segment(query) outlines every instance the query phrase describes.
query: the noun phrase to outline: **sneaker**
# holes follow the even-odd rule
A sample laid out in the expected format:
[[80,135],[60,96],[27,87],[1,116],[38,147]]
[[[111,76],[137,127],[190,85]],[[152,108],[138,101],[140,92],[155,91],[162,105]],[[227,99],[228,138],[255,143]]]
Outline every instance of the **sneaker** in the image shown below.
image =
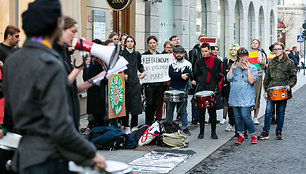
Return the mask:
[[226,119],[224,119],[219,123],[223,125],[224,124],[226,124]]
[[133,127],[131,130],[131,132],[133,132],[139,129],[137,127]]
[[264,131],[263,131],[260,136],[256,137],[260,140],[268,140],[269,138],[269,133]]
[[211,134],[211,138],[214,139],[218,139],[218,137],[215,132],[212,132]]
[[190,132],[187,128],[182,131],[186,134],[186,135],[191,136],[191,133]]
[[255,135],[254,134],[251,138],[251,144],[257,144],[258,141]]
[[259,125],[259,122],[257,118],[253,118],[253,121],[255,125]]
[[232,132],[236,131],[235,130],[233,126],[229,124],[226,128],[225,131]]
[[277,131],[276,134],[276,140],[282,140],[282,135],[280,131]]
[[239,136],[235,143],[237,144],[241,144],[244,140],[244,137],[243,136]]
[[197,125],[198,121],[195,119],[193,119],[191,123],[193,125]]
[[126,134],[130,134],[131,132],[131,131],[130,127],[125,127],[125,132]]

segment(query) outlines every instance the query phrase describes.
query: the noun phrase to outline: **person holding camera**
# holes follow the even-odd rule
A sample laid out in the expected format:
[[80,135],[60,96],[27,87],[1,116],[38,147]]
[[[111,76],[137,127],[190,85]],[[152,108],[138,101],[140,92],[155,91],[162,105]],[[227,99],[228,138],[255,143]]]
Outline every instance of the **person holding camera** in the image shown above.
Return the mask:
[[244,123],[247,129],[251,136],[251,143],[256,145],[257,141],[255,127],[254,123],[249,114],[252,108],[255,104],[255,86],[258,76],[257,68],[253,65],[248,62],[249,55],[247,50],[243,47],[238,49],[237,53],[238,57],[238,61],[235,61],[232,65],[230,70],[227,75],[227,80],[232,83],[230,90],[229,99],[229,103],[233,108],[236,126],[237,131],[239,135],[238,139],[236,141],[237,144],[241,144],[244,140]]

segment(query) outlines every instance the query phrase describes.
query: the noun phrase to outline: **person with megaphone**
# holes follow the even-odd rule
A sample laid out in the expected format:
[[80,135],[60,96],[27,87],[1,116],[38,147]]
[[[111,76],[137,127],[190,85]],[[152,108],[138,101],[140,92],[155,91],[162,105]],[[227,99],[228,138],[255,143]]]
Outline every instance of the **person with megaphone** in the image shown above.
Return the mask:
[[71,59],[71,54],[72,56],[73,52],[68,50],[71,49],[72,43],[73,38],[77,38],[77,22],[73,19],[71,17],[65,16],[64,19],[64,25],[62,35],[57,41],[57,42],[53,44],[53,48],[60,54],[63,62],[65,66],[66,72],[67,72],[69,81],[72,85],[69,86],[69,91],[72,95],[71,96],[71,100],[73,108],[72,109],[75,126],[77,130],[79,129],[80,111],[80,106],[78,97],[78,93],[83,91],[89,88],[94,85],[93,80],[101,76],[104,76],[107,72],[103,71],[94,77],[93,77],[85,82],[78,85],[77,86],[76,79],[77,75],[86,67],[84,66],[83,65],[83,59],[81,59],[80,63],[75,67],[74,68]]

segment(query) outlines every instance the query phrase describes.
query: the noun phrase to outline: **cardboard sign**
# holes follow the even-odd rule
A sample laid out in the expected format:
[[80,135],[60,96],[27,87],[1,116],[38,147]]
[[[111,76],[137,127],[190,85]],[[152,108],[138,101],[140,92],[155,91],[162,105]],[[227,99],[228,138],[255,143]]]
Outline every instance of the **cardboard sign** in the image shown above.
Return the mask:
[[277,56],[274,54],[268,54],[268,62],[270,62],[270,60],[271,60],[275,57]]
[[161,82],[165,82],[170,80],[170,78],[168,74],[169,69],[169,65],[172,61],[176,60],[175,59],[173,54],[158,54],[156,55],[142,55],[142,63],[144,67],[146,74],[146,75],[143,80],[142,78],[140,81],[142,83],[148,83]]
[[107,118],[109,119],[126,116],[125,97],[125,81],[124,74],[115,74],[113,75],[108,77],[108,116]]
[[201,38],[200,41],[202,43],[209,43],[211,47],[212,46],[216,46],[217,40],[216,38]]
[[249,57],[248,61],[252,64],[256,66],[259,71],[260,68],[258,60],[258,53],[260,52],[256,51],[250,51],[249,53]]

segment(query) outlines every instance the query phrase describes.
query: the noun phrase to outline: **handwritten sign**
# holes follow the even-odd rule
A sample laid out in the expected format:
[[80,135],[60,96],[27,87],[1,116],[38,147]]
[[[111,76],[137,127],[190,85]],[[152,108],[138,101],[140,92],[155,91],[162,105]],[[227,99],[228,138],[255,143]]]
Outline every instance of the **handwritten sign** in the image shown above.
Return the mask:
[[169,69],[169,65],[172,61],[176,60],[175,59],[173,54],[158,54],[156,55],[142,55],[142,63],[144,66],[144,70],[145,68],[146,76],[139,82],[144,83],[164,82],[171,80],[168,74]]
[[126,116],[125,99],[125,81],[124,74],[114,74],[108,78],[108,119],[109,119]]

